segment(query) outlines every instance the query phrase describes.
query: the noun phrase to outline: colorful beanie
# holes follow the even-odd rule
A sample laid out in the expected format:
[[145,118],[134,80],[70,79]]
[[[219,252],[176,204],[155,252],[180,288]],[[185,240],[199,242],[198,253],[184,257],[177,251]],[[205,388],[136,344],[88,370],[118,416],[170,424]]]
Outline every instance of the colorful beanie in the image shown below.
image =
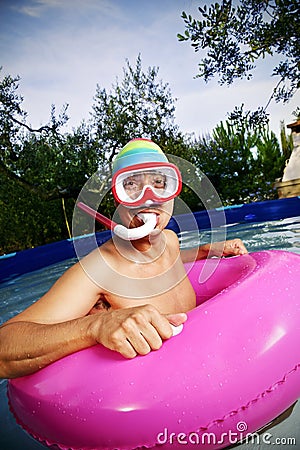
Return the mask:
[[137,138],[132,140],[123,147],[116,157],[113,162],[112,173],[114,174],[121,169],[139,164],[151,162],[168,162],[167,158],[159,146],[152,141],[148,139],[141,138]]

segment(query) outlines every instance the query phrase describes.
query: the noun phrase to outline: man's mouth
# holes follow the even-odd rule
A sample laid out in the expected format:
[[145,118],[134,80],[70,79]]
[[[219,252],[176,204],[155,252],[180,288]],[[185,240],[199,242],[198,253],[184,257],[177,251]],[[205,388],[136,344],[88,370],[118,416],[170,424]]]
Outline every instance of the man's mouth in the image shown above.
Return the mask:
[[156,210],[150,209],[142,209],[134,214],[130,223],[130,228],[133,227],[139,227],[143,225],[144,225],[144,221],[142,217],[143,214],[155,214],[156,216],[156,226],[158,225],[159,221],[160,212]]

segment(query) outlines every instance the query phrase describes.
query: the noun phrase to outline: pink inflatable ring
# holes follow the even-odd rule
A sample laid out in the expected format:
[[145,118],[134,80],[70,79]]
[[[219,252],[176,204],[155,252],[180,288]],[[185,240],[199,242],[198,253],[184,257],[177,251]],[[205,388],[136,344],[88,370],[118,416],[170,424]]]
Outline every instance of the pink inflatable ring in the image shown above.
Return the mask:
[[[181,334],[166,341],[160,350],[128,361],[121,356],[98,345],[73,354],[58,361],[32,375],[10,381],[8,387],[10,406],[18,422],[33,436],[49,445],[56,444],[62,449],[135,449],[139,447],[149,448],[159,445],[164,448],[195,447],[195,443],[203,448],[223,448],[232,443],[233,435],[238,440],[260,428],[279,415],[300,397],[300,256],[289,252],[267,251],[227,259],[202,261],[186,267],[198,298],[198,307],[192,310]],[[199,274],[204,270],[213,272],[205,283],[199,283]]]

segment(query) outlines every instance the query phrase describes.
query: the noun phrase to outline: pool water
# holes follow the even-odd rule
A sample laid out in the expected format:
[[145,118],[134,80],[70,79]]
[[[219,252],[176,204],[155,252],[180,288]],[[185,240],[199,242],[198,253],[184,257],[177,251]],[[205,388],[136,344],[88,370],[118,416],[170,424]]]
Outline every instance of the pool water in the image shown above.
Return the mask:
[[[248,223],[226,225],[226,240],[230,239],[239,238],[243,240],[249,252],[254,252],[264,250],[285,250],[300,254],[300,217],[293,217],[274,221],[270,221],[247,224]],[[219,235],[223,234],[219,230],[209,231],[211,230],[203,231],[199,234],[190,232],[181,234],[181,247],[191,247],[210,242],[211,238],[216,241]]]
[[[294,217],[280,220],[246,224],[231,224],[226,226],[226,239],[241,238],[250,252],[265,250],[285,250],[300,254],[300,217]],[[27,307],[43,295],[68,267],[74,264],[77,260],[71,259],[18,277],[0,284],[1,303],[0,308],[0,325],[4,322]],[[0,380],[0,450],[40,450],[46,448],[41,444],[37,442],[29,436],[17,425],[8,408],[6,393],[6,380]],[[200,234],[191,232],[180,234],[181,248],[187,248],[197,246],[208,242],[212,239],[217,240],[220,230],[211,231],[203,229]],[[300,407],[296,405],[289,427],[294,426],[299,429],[299,420],[294,419],[298,409],[298,418]],[[240,446],[246,449],[258,448],[258,445],[245,444]],[[288,436],[289,429],[286,425],[285,436],[292,437],[292,435]],[[281,437],[280,432],[284,432],[282,426],[276,434]],[[297,446],[285,445],[285,448],[297,448]],[[297,443],[300,445],[300,435]],[[294,436],[297,431],[293,429]],[[265,448],[269,448],[267,444]]]

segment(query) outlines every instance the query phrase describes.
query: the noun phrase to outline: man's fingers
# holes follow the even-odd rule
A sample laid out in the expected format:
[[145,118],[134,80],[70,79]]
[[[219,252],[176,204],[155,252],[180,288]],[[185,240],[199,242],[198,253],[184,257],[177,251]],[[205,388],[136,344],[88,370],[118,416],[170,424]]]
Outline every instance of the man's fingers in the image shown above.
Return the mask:
[[169,314],[165,316],[169,322],[170,323],[175,326],[178,326],[186,322],[187,318],[187,314],[183,313],[178,313],[176,314]]
[[127,358],[133,358],[137,355],[145,355],[153,350],[157,350],[162,346],[163,340],[168,339],[174,335],[171,325],[179,326],[187,320],[186,314],[172,314],[164,316],[152,305],[144,305],[144,306],[119,310],[110,311],[100,315],[104,321],[98,329],[96,340],[107,347],[120,353]]
[[242,240],[238,238],[231,240],[229,240],[224,242],[223,252],[223,256],[240,255],[247,254],[248,252]]
[[[154,350],[158,350],[162,345],[163,340],[168,339],[182,330],[181,326],[187,319],[187,315],[183,313],[177,314],[172,314],[165,316],[161,315],[155,308],[148,304],[144,309],[138,311],[126,320],[122,325],[124,336],[135,352],[140,355],[145,355]],[[128,355],[128,347],[127,344],[122,351],[123,356],[125,351]],[[176,327],[171,327],[172,323]],[[131,350],[130,355],[134,353]]]
[[119,346],[118,352],[124,357],[128,359],[132,359],[137,356],[138,353],[136,351],[129,341],[126,339],[125,339],[120,347]]
[[137,353],[137,354],[144,355],[148,354],[151,350],[158,350],[162,344],[162,340],[156,329],[149,323],[149,326],[138,332],[132,334],[127,338],[130,343],[133,347]]
[[144,355],[148,354],[152,350],[160,348],[162,341],[158,333],[149,322],[147,322],[146,318],[137,320],[133,317],[126,319],[126,321],[122,324],[122,328],[124,335],[137,354]]

